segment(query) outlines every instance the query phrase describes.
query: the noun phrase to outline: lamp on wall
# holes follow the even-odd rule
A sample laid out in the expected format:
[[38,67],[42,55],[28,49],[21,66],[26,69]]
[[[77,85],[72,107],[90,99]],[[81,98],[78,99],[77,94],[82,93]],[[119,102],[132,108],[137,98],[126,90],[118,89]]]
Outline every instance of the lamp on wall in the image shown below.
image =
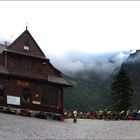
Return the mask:
[[38,94],[34,95],[37,97],[35,98],[38,98]]

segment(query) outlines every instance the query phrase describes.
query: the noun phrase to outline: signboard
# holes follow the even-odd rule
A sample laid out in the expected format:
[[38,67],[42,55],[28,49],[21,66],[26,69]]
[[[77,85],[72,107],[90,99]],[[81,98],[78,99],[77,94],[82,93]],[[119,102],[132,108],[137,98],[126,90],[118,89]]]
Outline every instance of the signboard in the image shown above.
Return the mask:
[[39,104],[37,105],[42,104],[38,101],[32,101],[33,104]]
[[18,105],[20,105],[20,97],[14,96],[7,96],[7,104]]
[[29,86],[29,83],[25,81],[23,81],[17,80],[17,85],[24,86]]

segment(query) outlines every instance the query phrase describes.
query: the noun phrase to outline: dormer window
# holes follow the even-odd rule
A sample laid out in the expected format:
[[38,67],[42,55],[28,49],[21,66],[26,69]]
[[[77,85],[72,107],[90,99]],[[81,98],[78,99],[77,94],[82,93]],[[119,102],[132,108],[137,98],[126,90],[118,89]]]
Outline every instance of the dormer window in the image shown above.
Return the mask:
[[28,50],[27,51],[29,50],[29,46],[28,45],[24,45],[24,50]]

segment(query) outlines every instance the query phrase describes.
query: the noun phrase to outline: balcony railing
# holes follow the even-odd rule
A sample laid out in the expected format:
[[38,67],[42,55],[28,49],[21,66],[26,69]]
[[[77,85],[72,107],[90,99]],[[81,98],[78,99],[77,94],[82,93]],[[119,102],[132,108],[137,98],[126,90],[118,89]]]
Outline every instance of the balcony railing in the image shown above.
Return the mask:
[[21,70],[23,71],[19,71],[15,69],[8,68],[9,73],[14,75],[18,75],[19,76],[32,78],[36,79],[40,79],[47,80],[48,78],[48,74],[46,73],[47,74],[42,73],[32,72]]

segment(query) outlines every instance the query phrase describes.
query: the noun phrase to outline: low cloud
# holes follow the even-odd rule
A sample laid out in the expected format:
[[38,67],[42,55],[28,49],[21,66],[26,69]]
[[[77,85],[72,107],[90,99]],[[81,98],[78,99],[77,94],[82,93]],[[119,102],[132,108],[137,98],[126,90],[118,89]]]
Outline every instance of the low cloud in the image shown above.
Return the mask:
[[73,73],[84,70],[88,71],[88,70],[101,75],[102,74],[107,76],[108,75],[112,73],[112,71],[122,64],[122,62],[126,60],[131,52],[127,51],[125,52],[116,52],[110,53],[94,54],[90,54],[79,52],[68,52],[62,55],[48,55],[49,59],[50,59],[52,64],[58,69],[64,73],[70,75],[68,74]]

